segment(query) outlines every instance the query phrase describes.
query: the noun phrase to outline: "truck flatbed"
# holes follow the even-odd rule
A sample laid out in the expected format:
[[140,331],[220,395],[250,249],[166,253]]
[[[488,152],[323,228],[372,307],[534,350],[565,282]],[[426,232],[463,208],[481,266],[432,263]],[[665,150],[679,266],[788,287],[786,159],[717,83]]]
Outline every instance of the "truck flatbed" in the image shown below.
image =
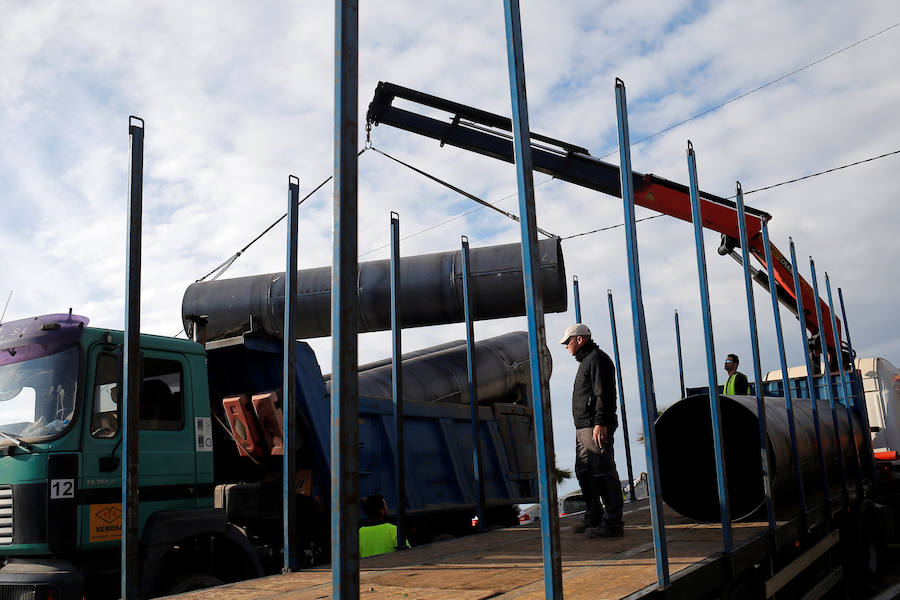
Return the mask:
[[[497,530],[364,559],[360,563],[360,597],[369,600],[394,599],[477,600],[489,598],[516,599],[544,599],[543,564],[539,522],[528,525]],[[591,599],[639,597],[656,588],[656,569],[648,503],[644,500],[625,504],[625,537],[606,539],[588,539],[570,530],[580,516],[565,517],[559,520],[564,593],[566,599]],[[673,576],[686,569],[706,572],[701,587],[720,585],[722,540],[720,524],[697,524],[667,509],[666,514],[670,572]],[[229,584],[221,587],[178,595],[179,600],[235,599],[250,600],[275,599],[307,600],[331,598],[331,570],[327,567]],[[733,531],[739,557],[741,548],[758,545],[749,541],[764,539],[765,522],[735,523]]]

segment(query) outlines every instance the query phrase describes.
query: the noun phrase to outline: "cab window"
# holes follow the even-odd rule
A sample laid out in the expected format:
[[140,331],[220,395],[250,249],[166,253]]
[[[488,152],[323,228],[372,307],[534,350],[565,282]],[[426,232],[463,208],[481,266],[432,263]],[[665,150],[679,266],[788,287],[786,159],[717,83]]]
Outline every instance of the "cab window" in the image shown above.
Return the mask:
[[[182,390],[183,374],[181,364],[176,361],[152,358],[145,358],[143,362],[143,380],[139,411],[139,424],[141,430],[181,430],[184,425],[184,416]],[[93,436],[97,438],[111,438],[117,434],[119,421],[121,420],[118,368],[118,362],[115,356],[101,353],[97,361],[91,429]]]

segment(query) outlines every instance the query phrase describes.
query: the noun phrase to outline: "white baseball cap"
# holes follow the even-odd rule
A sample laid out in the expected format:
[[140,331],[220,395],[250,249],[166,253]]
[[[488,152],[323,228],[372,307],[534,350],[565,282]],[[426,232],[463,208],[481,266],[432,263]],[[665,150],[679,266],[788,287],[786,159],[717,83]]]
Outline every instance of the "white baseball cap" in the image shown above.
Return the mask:
[[591,330],[586,325],[578,323],[568,327],[565,331],[564,335],[560,341],[561,344],[566,345],[569,339],[574,336],[578,336],[591,337]]

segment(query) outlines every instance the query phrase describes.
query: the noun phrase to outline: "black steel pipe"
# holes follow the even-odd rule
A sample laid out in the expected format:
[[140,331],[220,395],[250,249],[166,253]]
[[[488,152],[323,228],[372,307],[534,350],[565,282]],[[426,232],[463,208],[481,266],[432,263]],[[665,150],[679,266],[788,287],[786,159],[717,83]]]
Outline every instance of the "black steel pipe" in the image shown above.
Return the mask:
[[[202,342],[238,336],[248,331],[280,336],[283,332],[284,276],[282,272],[191,284],[184,294],[182,312],[186,332],[191,333],[197,325],[197,339]],[[401,258],[400,265],[402,287],[400,300],[403,328],[460,322],[464,319],[460,250]],[[525,315],[525,307],[520,243],[472,248],[471,257],[474,319],[481,320]],[[298,271],[297,318],[297,335],[300,339],[328,336],[331,332],[331,266]],[[390,260],[380,260],[360,264],[357,285],[360,307],[359,332],[390,330]],[[540,272],[545,312],[563,312],[568,306],[564,263],[559,237],[540,241]]]
[[[518,331],[479,341],[475,345],[475,359],[477,364],[478,376],[476,393],[480,404],[486,405],[498,402],[522,403],[530,402],[530,364],[527,332]],[[403,360],[403,401],[469,403],[466,345],[462,344],[448,348],[437,345],[431,353],[428,349],[420,350],[420,354]],[[391,381],[391,364],[382,365],[359,373],[359,395],[390,399],[392,394]],[[544,371],[549,379],[552,366],[549,350],[545,347],[542,352],[544,359]]]
[[[663,499],[672,508],[683,515],[699,521],[715,522],[720,520],[708,395],[688,396],[661,413],[655,424],[659,452],[659,466]],[[759,447],[756,396],[720,396],[726,469],[729,474],[728,489],[733,518],[738,520],[754,514],[765,503]],[[790,444],[787,414],[783,397],[768,397],[764,399],[768,434],[769,471],[772,475],[772,494],[777,517],[784,518],[796,515],[800,507]],[[812,410],[809,399],[795,399],[793,406],[797,438],[798,454],[804,486],[808,493],[807,504],[820,503],[823,498]],[[828,479],[834,489],[832,496],[840,492],[840,462],[831,425],[822,421],[823,454]],[[838,417],[841,446],[847,460],[854,458],[850,426],[845,412]],[[855,445],[863,452],[862,426],[854,415]],[[819,411],[830,411],[827,401],[819,400]],[[847,476],[855,480],[856,472],[848,472]]]

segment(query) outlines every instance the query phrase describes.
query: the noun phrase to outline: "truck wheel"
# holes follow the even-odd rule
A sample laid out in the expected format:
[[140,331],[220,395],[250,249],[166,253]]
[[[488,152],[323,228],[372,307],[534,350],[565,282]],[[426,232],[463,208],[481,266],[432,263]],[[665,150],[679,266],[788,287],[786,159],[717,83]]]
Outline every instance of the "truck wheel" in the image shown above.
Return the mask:
[[224,584],[224,581],[216,577],[206,574],[187,574],[179,577],[165,589],[164,595],[171,595],[218,586]]

